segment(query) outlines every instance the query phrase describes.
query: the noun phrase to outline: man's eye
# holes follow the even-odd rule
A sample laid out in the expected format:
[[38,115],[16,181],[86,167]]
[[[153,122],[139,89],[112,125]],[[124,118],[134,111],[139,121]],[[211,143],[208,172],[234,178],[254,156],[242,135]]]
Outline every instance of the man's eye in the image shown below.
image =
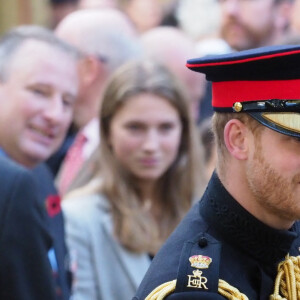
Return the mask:
[[67,107],[71,106],[71,102],[66,100],[63,100],[63,104],[66,108]]
[[64,97],[63,100],[63,104],[66,108],[67,107],[73,106],[74,102],[75,101],[73,97]]
[[32,86],[28,87],[28,90],[34,94],[40,96],[47,96],[49,94],[49,90],[45,88],[37,86]]
[[290,141],[293,141],[291,142],[298,144],[296,145],[300,144],[300,137],[288,137]]
[[47,94],[46,91],[42,90],[43,89],[34,88],[33,87],[32,92],[38,95],[46,95]]

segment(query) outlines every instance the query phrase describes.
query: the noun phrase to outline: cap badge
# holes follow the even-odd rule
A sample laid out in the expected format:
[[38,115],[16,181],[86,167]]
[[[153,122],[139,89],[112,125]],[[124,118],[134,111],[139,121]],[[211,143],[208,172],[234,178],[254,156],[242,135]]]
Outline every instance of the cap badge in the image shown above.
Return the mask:
[[204,269],[208,268],[211,262],[212,262],[212,258],[208,257],[209,256],[198,255],[194,255],[189,258],[190,264],[191,262],[191,267],[197,268],[200,269]]

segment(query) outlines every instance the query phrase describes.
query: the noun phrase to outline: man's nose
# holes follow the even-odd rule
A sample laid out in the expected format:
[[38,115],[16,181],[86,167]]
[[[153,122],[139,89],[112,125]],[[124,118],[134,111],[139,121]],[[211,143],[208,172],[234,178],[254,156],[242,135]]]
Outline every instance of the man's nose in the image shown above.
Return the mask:
[[47,119],[52,122],[56,122],[60,120],[63,116],[64,109],[63,102],[61,96],[57,95],[54,95],[49,101],[47,106],[45,106],[44,110],[44,114]]
[[236,15],[238,13],[240,2],[239,0],[225,0],[222,4],[222,10],[228,15]]

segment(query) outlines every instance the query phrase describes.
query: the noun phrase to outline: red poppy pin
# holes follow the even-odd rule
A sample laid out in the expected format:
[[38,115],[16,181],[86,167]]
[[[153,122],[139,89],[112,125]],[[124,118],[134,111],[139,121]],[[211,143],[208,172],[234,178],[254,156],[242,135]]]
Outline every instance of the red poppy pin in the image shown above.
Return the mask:
[[47,197],[46,202],[46,206],[48,214],[50,217],[54,217],[59,213],[61,212],[60,197],[57,195],[51,195]]

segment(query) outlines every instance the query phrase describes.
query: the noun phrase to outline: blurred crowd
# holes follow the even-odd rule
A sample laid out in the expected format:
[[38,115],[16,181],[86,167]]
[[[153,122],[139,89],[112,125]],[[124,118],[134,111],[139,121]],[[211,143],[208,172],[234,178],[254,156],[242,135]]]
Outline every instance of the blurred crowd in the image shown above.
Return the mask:
[[[99,300],[128,299],[132,297],[157,251],[188,210],[200,197],[215,168],[216,153],[211,126],[211,87],[204,75],[189,71],[185,64],[188,59],[211,54],[222,54],[276,44],[297,44],[300,40],[300,0],[48,0],[50,20],[48,26],[43,27],[35,24],[20,24],[4,33],[0,42],[0,177],[2,181],[0,211],[0,298],[8,300],[45,299]],[[14,195],[9,195],[10,184],[16,184]],[[26,208],[20,209],[19,202],[24,204],[26,199]]]

